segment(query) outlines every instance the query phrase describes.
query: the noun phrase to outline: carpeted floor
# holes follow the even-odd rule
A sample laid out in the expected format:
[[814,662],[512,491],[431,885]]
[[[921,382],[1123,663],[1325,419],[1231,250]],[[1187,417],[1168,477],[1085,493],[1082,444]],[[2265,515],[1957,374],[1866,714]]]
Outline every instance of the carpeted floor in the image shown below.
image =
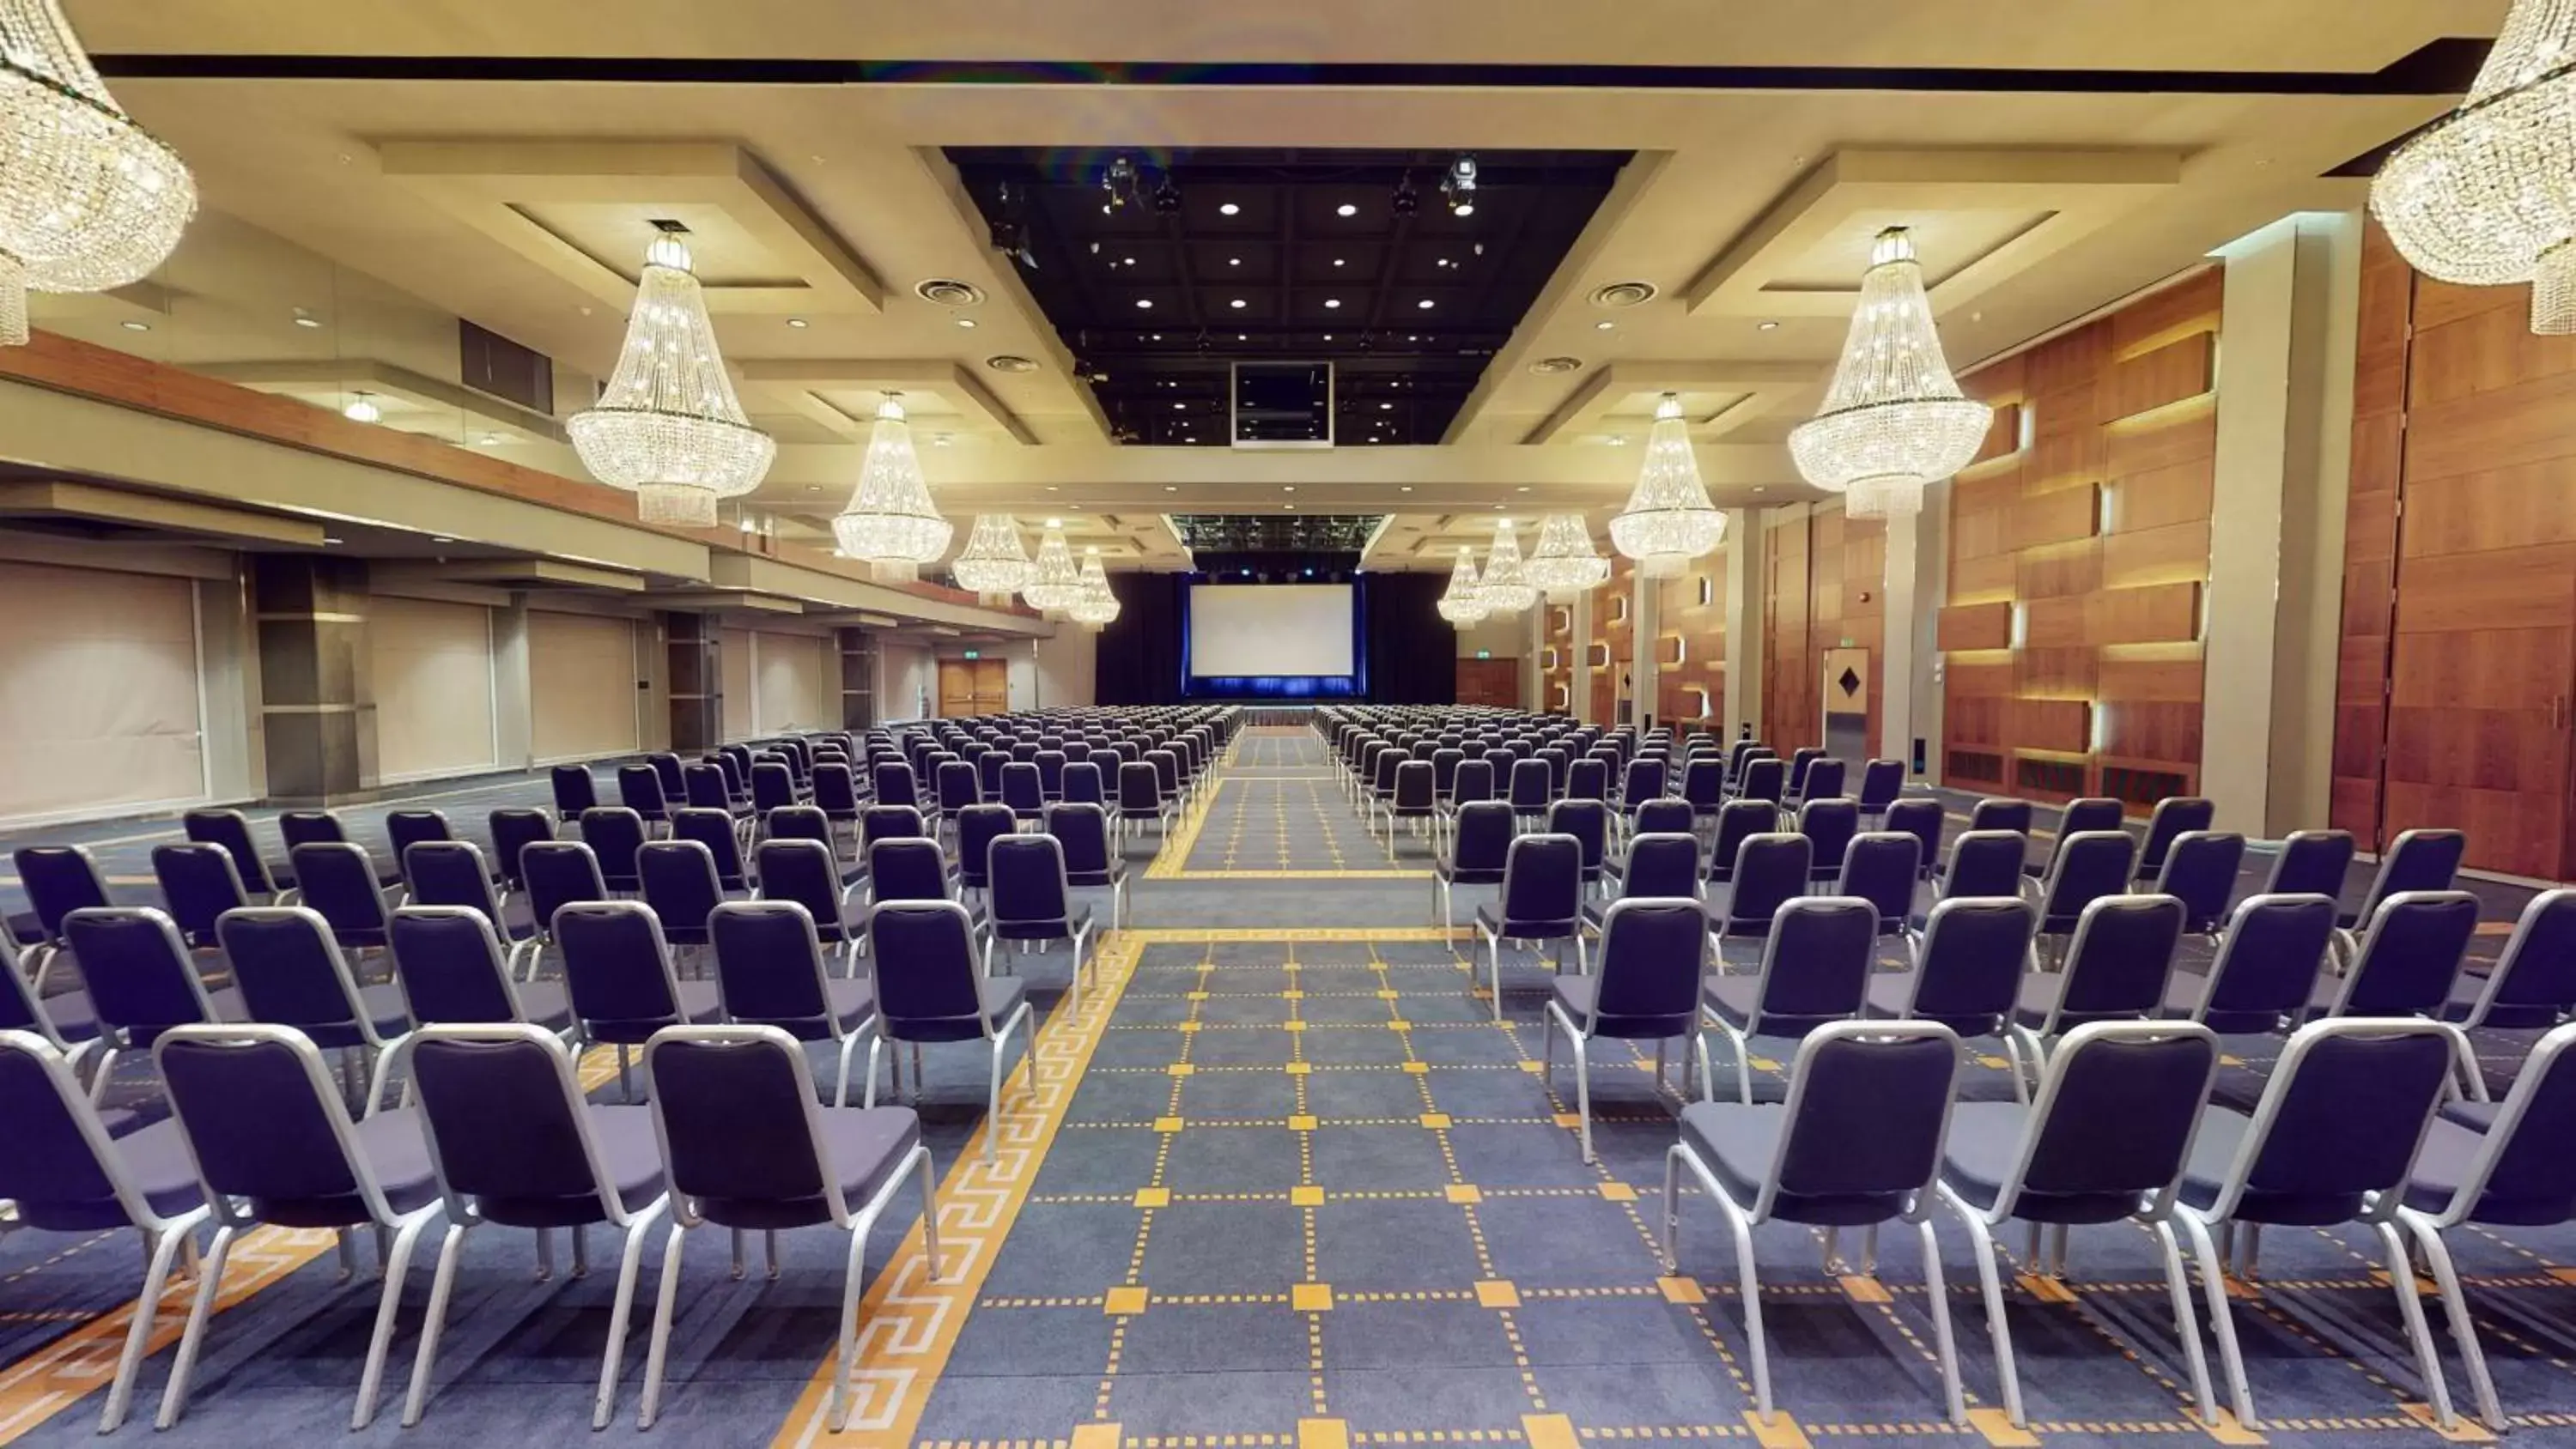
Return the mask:
[[[1750,1440],[1771,1447],[1894,1433],[2001,1444],[2135,1442],[2171,1435],[2304,1445],[2430,1443],[2413,1363],[2363,1233],[2274,1231],[2236,1305],[2264,1434],[2186,1416],[2181,1358],[2150,1240],[2129,1226],[2078,1231],[2068,1280],[2022,1279],[2010,1315],[2033,1434],[2004,1424],[1965,1232],[1943,1219],[1939,1240],[1975,1422],[1961,1430],[1943,1420],[1921,1267],[1909,1238],[1890,1233],[1876,1271],[1827,1272],[1815,1233],[1781,1226],[1756,1234],[1780,1422],[1752,1424],[1743,1318],[1721,1224],[1703,1200],[1684,1198],[1680,1272],[1663,1274],[1652,1241],[1678,1083],[1624,1045],[1594,1054],[1595,1166],[1578,1151],[1569,1070],[1540,1071],[1543,964],[1507,956],[1502,1023],[1465,969],[1468,946],[1431,922],[1425,843],[1399,835],[1395,860],[1365,833],[1304,730],[1251,730],[1167,848],[1136,844],[1133,925],[1100,950],[1098,987],[1067,998],[1064,953],[1018,958],[1045,1011],[1034,1077],[986,1128],[981,1045],[934,1049],[923,1109],[942,1179],[943,1275],[932,1279],[906,1197],[875,1236],[854,1429],[834,1437],[817,1423],[843,1261],[834,1233],[785,1234],[779,1277],[731,1278],[718,1234],[691,1245],[658,1441],[679,1444],[1064,1444],[1093,1449]],[[374,1439],[437,1445],[585,1435],[611,1279],[535,1282],[530,1235],[485,1230],[461,1273],[426,1420],[407,1436],[394,1425],[428,1279],[415,1269]],[[299,1443],[344,1436],[376,1284],[337,1281],[328,1235],[272,1233],[243,1258],[173,1444]],[[84,1442],[141,1267],[133,1234],[0,1236],[0,1443]],[[2528,1442],[2576,1441],[2576,1235],[2576,1231],[2455,1234],[2503,1401]],[[148,899],[149,823],[86,832],[137,899]],[[188,1284],[174,1285],[127,1436],[145,1436]],[[445,795],[461,829],[543,784],[516,780]],[[613,1437],[631,1438],[646,1324],[637,1323]],[[143,1062],[120,1074],[116,1099],[150,1110],[155,1087]],[[1983,1044],[1970,1093],[2007,1095],[2000,1057]],[[2272,1043],[2231,1041],[2230,1073],[2261,1071]],[[1756,1054],[1756,1092],[1777,1096],[1784,1062]],[[2509,919],[2520,895],[2490,892],[2490,921]],[[2520,1043],[2480,1042],[2501,1071]],[[613,1098],[613,1072],[594,1058],[585,1073]]]

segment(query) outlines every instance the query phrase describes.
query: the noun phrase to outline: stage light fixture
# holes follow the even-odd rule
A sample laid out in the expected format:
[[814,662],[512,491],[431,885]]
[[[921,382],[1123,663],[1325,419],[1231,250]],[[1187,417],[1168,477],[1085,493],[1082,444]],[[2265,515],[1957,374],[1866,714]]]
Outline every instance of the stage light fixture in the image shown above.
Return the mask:
[[1454,159],[1441,184],[1441,190],[1451,213],[1460,218],[1472,216],[1475,210],[1475,195],[1478,184],[1478,166],[1473,156],[1463,153]]

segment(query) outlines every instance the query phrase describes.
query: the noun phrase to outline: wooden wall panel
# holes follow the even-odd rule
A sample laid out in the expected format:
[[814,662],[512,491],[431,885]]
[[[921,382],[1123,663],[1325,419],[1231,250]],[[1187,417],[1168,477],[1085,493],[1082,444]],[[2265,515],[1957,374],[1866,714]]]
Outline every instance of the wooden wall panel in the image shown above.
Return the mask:
[[1571,714],[1575,712],[1575,703],[1570,694],[1574,665],[1580,651],[1572,633],[1572,607],[1570,603],[1549,602],[1541,604],[1544,620],[1539,661],[1541,685],[1540,706],[1542,712]]
[[1519,701],[1519,660],[1515,658],[1480,659],[1461,657],[1456,660],[1455,690],[1457,703],[1517,708]]
[[2081,794],[2119,794],[2142,812],[2157,795],[2196,789],[2203,676],[2199,642],[2200,591],[2206,580],[2214,470],[2216,361],[2224,276],[2210,266],[2104,317],[1961,379],[1970,395],[2013,410],[2030,446],[1998,452],[1996,436],[1954,486],[1947,597],[1937,643],[1945,652],[2010,649],[2009,656],[1955,655],[1946,661],[1944,776],[1959,786],[2054,800]]
[[1617,704],[1625,686],[1632,681],[1635,653],[1635,628],[1632,616],[1635,564],[1624,556],[1613,554],[1610,578],[1592,594],[1592,646],[1596,667],[1591,686],[1591,708],[1584,718],[1607,725],[1617,722]]
[[1764,518],[1767,557],[1764,620],[1765,640],[1762,738],[1784,752],[1817,741],[1821,735],[1818,691],[1811,686],[1820,663],[1814,656],[1810,634],[1811,540],[1812,516],[1800,508],[1784,518]]
[[[1656,718],[1680,728],[1689,726],[1720,727],[1724,707],[1727,640],[1726,636],[1727,554],[1723,548],[1659,584]],[[1667,663],[1678,653],[1679,663]]]
[[1763,739],[1784,750],[1821,743],[1824,651],[1844,647],[1864,649],[1869,657],[1865,746],[1873,756],[1889,753],[1880,731],[1883,715],[1886,540],[1883,520],[1848,518],[1839,501],[1784,511],[1764,520],[1771,565],[1764,623],[1766,640]]

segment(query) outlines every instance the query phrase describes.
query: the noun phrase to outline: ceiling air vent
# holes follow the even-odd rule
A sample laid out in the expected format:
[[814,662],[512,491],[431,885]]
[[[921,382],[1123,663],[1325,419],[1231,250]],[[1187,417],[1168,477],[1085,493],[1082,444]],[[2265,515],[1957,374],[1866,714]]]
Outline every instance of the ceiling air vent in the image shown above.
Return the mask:
[[946,278],[931,278],[918,282],[913,289],[922,299],[939,305],[957,307],[978,305],[986,299],[982,290],[967,282]]
[[1652,283],[1633,280],[1609,283],[1591,292],[1589,299],[1593,305],[1606,308],[1620,308],[1631,307],[1649,301],[1657,295],[1657,289]]
[[1038,365],[1032,360],[1023,356],[1004,354],[986,358],[986,367],[1000,372],[1017,374],[1034,372]]
[[1583,365],[1579,359],[1569,356],[1554,356],[1536,360],[1530,364],[1530,372],[1542,375],[1556,375],[1569,373],[1579,370]]

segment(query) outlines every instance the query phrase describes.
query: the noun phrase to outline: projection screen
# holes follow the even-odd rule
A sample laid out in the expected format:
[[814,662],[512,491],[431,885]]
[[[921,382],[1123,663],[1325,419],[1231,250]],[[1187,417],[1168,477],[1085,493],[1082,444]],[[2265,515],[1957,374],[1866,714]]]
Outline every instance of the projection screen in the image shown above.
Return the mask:
[[1349,585],[1250,585],[1195,585],[1190,592],[1190,675],[1203,678],[1278,676],[1348,676],[1356,673],[1353,652],[1353,588]]

